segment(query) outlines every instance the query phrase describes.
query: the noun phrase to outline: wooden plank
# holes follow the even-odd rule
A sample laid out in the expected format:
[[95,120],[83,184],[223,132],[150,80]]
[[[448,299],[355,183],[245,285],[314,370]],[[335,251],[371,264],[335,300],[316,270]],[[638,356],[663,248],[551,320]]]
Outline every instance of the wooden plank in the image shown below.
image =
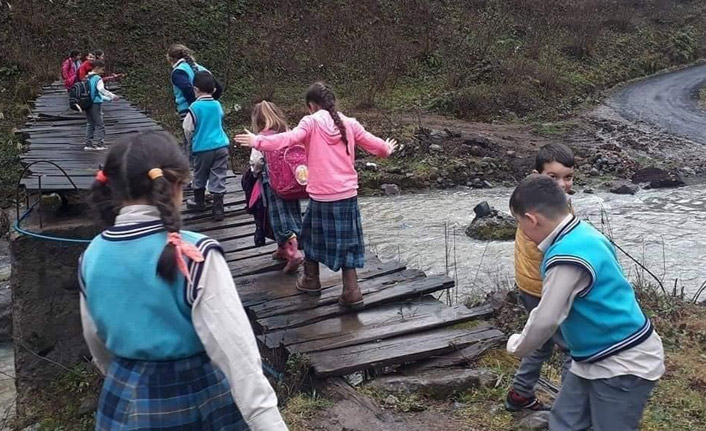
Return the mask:
[[[286,297],[272,300],[262,304],[252,306],[249,311],[258,319],[304,310],[308,310],[326,305],[337,303],[340,292],[338,289],[324,289],[320,296],[300,295]],[[387,275],[366,280],[359,283],[361,291],[364,295],[384,289],[398,283],[410,281],[425,277],[425,274],[421,271],[413,269],[409,269],[403,271]]]
[[[239,289],[239,293],[244,304],[248,307],[271,300],[303,294],[295,289],[293,278],[280,273],[270,273],[253,276],[240,277],[236,279]],[[365,267],[357,273],[360,281],[398,272],[407,269],[405,265],[396,261],[382,263],[374,255],[367,255]],[[322,265],[320,277],[323,290],[337,286],[341,287],[341,274],[332,272]]]
[[417,334],[407,335],[390,339],[377,343],[370,343],[312,353],[308,354],[310,363],[316,375],[320,377],[339,376],[366,369],[396,365],[412,362],[466,347],[475,343],[502,336],[502,332],[487,325],[482,325],[469,330],[444,328]]
[[498,346],[506,340],[506,335],[502,335],[478,342],[467,347],[433,356],[428,359],[411,365],[402,370],[403,374],[412,375],[434,369],[447,368],[455,366],[468,365],[472,363],[488,350]]
[[[450,278],[442,276],[432,276],[411,281],[398,283],[391,286],[376,286],[372,283],[375,290],[366,292],[364,287],[361,283],[366,309],[385,303],[418,297],[453,287],[454,283]],[[295,313],[278,315],[256,320],[255,325],[259,332],[264,333],[280,329],[291,328],[317,322],[329,318],[349,313],[354,311],[335,303]]]
[[274,271],[279,271],[284,268],[286,261],[276,261],[271,259],[271,256],[258,256],[247,259],[246,263],[242,260],[236,260],[228,262],[228,266],[231,271],[232,276],[235,278],[247,275],[258,274]]
[[[462,305],[458,305],[450,307],[440,302],[440,307],[425,314],[414,309],[410,317],[392,315],[389,321],[381,326],[364,326],[357,330],[350,327],[333,337],[294,344],[287,346],[288,353],[304,353],[334,349],[381,340],[407,334],[426,331],[490,316],[494,311],[490,305],[484,305],[470,309]],[[403,307],[396,312],[403,315]],[[330,319],[324,322],[329,323]]]
[[421,315],[436,311],[446,306],[431,295],[428,295],[418,299],[403,301],[386,304],[376,308],[364,310],[356,314],[348,314],[308,325],[270,332],[258,336],[258,340],[268,348],[272,349],[302,343],[338,337],[347,333],[351,337],[353,332],[368,328],[380,327],[416,315]]

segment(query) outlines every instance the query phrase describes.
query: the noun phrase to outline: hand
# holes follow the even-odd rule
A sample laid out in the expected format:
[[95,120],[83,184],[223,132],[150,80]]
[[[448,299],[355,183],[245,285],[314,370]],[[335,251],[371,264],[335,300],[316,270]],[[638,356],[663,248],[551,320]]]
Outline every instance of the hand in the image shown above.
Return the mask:
[[120,97],[116,95],[115,95],[112,100],[112,101],[116,101],[120,100]]
[[514,334],[509,337],[506,347],[507,352],[508,350],[508,353],[514,354],[521,339],[521,334]]
[[394,153],[397,149],[398,148],[398,144],[396,140],[388,138],[385,142],[390,150],[390,154]]
[[253,147],[256,135],[246,129],[244,129],[245,133],[236,135],[234,139],[236,143],[237,143],[244,147]]

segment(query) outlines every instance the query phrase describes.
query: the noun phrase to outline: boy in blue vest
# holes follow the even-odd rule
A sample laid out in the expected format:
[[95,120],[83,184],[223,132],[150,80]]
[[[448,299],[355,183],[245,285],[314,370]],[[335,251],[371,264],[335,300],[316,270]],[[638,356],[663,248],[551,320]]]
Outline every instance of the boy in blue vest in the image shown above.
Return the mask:
[[226,181],[229,139],[223,128],[223,122],[224,112],[220,103],[212,97],[216,88],[215,79],[209,71],[200,71],[195,73],[193,85],[197,99],[189,106],[189,111],[183,121],[183,127],[186,139],[190,143],[194,167],[194,172],[192,186],[194,193],[194,198],[187,201],[187,208],[199,211],[206,210],[205,197],[205,191],[207,186],[213,198],[212,215],[217,222],[224,219],[224,207],[223,200],[226,189],[225,185]]
[[510,207],[519,227],[544,253],[541,269],[543,284],[541,302],[531,313],[521,334],[513,334],[506,345],[509,352],[522,357],[544,344],[559,327],[574,360],[551,411],[549,425],[551,431],[579,430],[609,431],[638,430],[644,407],[657,381],[664,374],[664,354],[661,340],[637,302],[633,289],[623,273],[611,244],[600,232],[571,214],[566,195],[550,177],[534,174],[523,180],[511,195]]
[[[89,84],[92,105],[86,111],[87,124],[86,129],[86,139],[84,149],[86,151],[101,151],[106,149],[104,144],[105,132],[105,128],[103,120],[102,105],[104,101],[114,101],[120,98],[106,89],[103,81],[102,76],[105,71],[105,63],[101,60],[93,60],[93,68],[86,78]],[[97,143],[93,144],[94,136]]]

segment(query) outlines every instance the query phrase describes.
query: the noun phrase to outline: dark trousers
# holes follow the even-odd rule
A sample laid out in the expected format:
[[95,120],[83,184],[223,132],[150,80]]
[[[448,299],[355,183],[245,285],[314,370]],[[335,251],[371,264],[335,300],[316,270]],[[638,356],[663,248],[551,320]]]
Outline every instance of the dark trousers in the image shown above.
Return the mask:
[[194,171],[192,187],[195,189],[202,189],[208,187],[209,192],[213,194],[222,194],[226,192],[226,182],[228,155],[228,148],[225,147],[217,149],[203,152],[193,153],[194,167]]

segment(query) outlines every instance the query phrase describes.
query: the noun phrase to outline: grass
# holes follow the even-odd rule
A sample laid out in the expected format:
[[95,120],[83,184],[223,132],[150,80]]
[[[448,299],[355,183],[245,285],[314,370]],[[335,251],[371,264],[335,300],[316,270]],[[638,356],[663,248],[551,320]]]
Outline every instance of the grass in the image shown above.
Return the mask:
[[282,411],[283,418],[291,431],[306,431],[311,429],[308,425],[308,421],[310,421],[316,412],[327,408],[331,406],[331,402],[320,397],[315,394],[299,394],[290,399]]

